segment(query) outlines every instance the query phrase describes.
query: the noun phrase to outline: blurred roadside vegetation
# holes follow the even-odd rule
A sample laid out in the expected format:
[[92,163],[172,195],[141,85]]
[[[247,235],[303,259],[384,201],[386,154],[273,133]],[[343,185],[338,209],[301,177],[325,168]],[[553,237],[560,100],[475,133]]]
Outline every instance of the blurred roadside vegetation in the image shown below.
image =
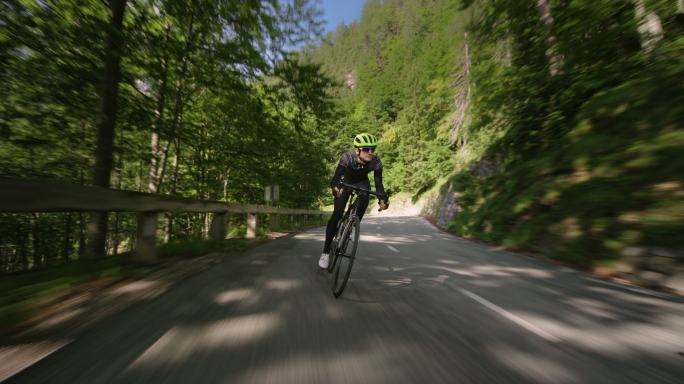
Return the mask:
[[[552,18],[544,20],[539,9],[523,2],[493,1],[484,3],[475,1],[471,10],[474,17],[470,28],[480,49],[474,50],[472,122],[466,133],[481,146],[478,158],[452,179],[462,210],[448,227],[453,231],[506,245],[514,249],[532,249],[552,257],[587,267],[621,258],[628,247],[663,247],[681,255],[684,251],[684,107],[684,11],[675,1],[598,2],[594,1],[549,1],[547,10]],[[478,173],[476,168],[489,163],[489,169]]]
[[[143,265],[131,263],[128,250],[102,258],[85,258],[65,260],[60,263],[37,266],[30,270],[5,274],[0,281],[0,328],[9,329],[22,323],[43,312],[51,305],[57,304],[73,291],[92,285],[103,286],[125,279],[141,278],[152,272],[165,267],[171,262],[199,257],[215,252],[228,253],[241,252],[267,241],[267,236],[274,228],[269,215],[258,215],[256,238],[247,240],[243,237],[246,230],[243,215],[236,215],[230,222],[229,238],[222,241],[212,240],[201,237],[192,237],[178,238],[169,242],[160,241],[157,250],[160,260],[159,265]],[[278,215],[277,231],[287,232],[320,225],[319,217],[310,215],[300,221],[296,219],[291,221],[288,215]],[[52,251],[44,248],[45,255]],[[123,238],[127,238],[121,232],[117,232]]]
[[[332,83],[316,65],[302,63],[296,50],[301,43],[320,36],[320,12],[314,2],[283,0],[173,0],[47,1],[7,0],[0,5],[0,177],[48,179],[120,189],[240,203],[264,204],[264,186],[279,184],[282,207],[315,208],[326,181],[326,138],[318,126],[332,115],[329,94]],[[133,249],[137,217],[127,213],[94,214],[73,212],[55,213],[0,214],[0,273],[46,268],[91,256],[116,255]],[[160,214],[158,236],[165,243],[206,237],[211,217],[206,214]],[[242,224],[234,217],[233,227]]]
[[[141,278],[165,265],[147,266],[132,264],[127,261],[126,253],[102,258],[86,258],[72,261],[67,263],[25,272],[18,272],[3,276],[0,282],[0,327],[7,329],[19,325],[44,311],[49,307],[68,299],[69,295],[77,294],[80,289],[97,289],[127,279]],[[163,261],[171,261],[197,257],[213,252],[239,252],[262,242],[266,238],[260,237],[252,240],[238,238],[221,241],[196,239],[182,242],[171,242],[158,247],[159,254]]]

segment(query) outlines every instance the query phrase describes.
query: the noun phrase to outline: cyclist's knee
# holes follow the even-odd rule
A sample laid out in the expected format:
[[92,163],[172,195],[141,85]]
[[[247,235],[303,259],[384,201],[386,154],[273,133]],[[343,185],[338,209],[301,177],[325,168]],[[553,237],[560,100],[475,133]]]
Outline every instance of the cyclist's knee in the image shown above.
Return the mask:
[[343,211],[341,210],[338,212],[336,209],[332,214],[328,222],[332,222],[337,223],[343,215]]

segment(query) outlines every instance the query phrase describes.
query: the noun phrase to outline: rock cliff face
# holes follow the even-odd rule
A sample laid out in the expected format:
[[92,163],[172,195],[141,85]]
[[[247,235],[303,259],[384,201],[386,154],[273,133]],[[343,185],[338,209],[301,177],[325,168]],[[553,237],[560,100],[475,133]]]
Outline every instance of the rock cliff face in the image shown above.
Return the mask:
[[624,257],[617,268],[617,275],[639,285],[653,288],[664,289],[674,291],[684,296],[684,249],[676,250],[659,247],[630,247],[625,249],[623,253]]
[[449,183],[448,189],[443,199],[439,213],[437,223],[438,226],[445,229],[447,228],[449,222],[459,210],[458,201],[458,194],[453,192],[453,187],[452,183]]
[[[462,211],[462,208],[459,204],[460,194],[455,190],[452,182],[449,182],[445,192],[440,196],[437,199],[436,211],[432,214],[436,219],[438,226],[444,229],[447,229],[449,224],[458,213]],[[496,166],[496,162],[485,159],[483,159],[473,163],[469,168],[469,172],[474,178],[483,179],[490,176]]]

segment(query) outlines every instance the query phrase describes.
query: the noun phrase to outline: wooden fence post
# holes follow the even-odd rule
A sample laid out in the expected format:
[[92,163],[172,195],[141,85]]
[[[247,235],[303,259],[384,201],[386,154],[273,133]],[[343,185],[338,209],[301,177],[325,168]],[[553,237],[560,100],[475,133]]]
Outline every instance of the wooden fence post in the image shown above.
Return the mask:
[[293,229],[294,229],[294,216],[293,214],[289,214],[289,218],[290,228]]
[[253,213],[248,213],[247,216],[247,227],[246,238],[249,239],[255,238],[256,234],[257,222],[257,214]]
[[137,236],[136,240],[135,259],[136,261],[144,263],[153,263],[157,261],[156,242],[156,235],[158,216],[157,212],[140,212],[138,216]]
[[210,239],[219,241],[226,239],[227,229],[227,224],[226,226],[228,215],[226,212],[215,212],[213,216],[210,227],[209,235]]
[[323,216],[323,214],[319,214],[318,217],[319,215],[319,224],[320,226],[324,225]]

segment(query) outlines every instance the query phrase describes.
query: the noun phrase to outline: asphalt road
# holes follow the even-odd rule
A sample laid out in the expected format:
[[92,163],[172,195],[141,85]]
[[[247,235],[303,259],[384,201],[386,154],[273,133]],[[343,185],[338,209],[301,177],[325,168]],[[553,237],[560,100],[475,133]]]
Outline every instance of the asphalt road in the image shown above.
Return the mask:
[[440,232],[422,218],[396,218],[368,217],[362,224],[362,239],[350,282],[341,299],[331,296],[331,276],[316,267],[323,239],[322,228],[275,240],[183,281],[164,295],[132,307],[101,322],[74,341],[7,381],[14,383],[361,383],[684,383],[684,300],[620,287],[568,269],[465,240]]

